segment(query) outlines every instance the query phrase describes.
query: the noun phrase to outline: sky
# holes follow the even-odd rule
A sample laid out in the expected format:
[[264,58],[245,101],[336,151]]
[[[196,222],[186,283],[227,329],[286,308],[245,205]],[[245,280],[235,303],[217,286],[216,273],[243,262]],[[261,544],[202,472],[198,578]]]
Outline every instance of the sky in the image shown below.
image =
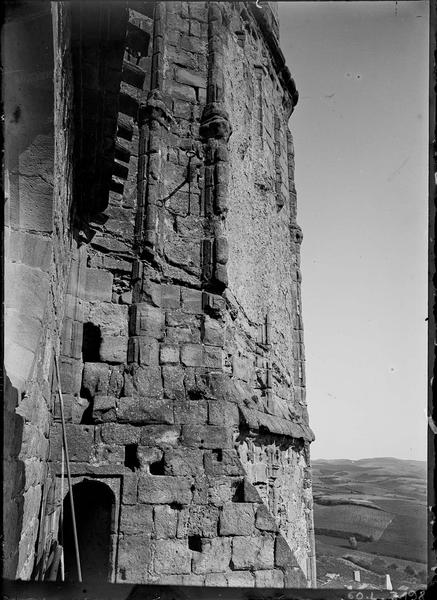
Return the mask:
[[302,299],[305,336],[307,393],[310,423],[316,437],[311,457],[328,459],[388,456],[426,461],[427,268],[428,108],[428,3],[422,1],[382,2],[294,2],[290,0],[279,4],[281,48],[301,96],[289,123],[294,139],[299,223],[303,230],[302,257]]

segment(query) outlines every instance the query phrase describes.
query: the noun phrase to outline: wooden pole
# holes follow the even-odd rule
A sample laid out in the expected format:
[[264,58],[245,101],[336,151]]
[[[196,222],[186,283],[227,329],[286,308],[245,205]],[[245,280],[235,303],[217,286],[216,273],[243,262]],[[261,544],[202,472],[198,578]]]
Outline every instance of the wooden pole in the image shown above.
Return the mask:
[[71,479],[68,448],[65,424],[63,398],[61,390],[59,367],[57,358],[55,353],[55,365],[58,384],[58,389],[60,404],[63,440],[63,445],[65,453],[65,462],[70,495],[70,502],[72,519],[74,543],[75,548],[76,562],[77,567],[78,581],[82,583],[82,574],[81,569],[79,547],[78,543],[76,522],[74,505],[73,494],[73,488]]

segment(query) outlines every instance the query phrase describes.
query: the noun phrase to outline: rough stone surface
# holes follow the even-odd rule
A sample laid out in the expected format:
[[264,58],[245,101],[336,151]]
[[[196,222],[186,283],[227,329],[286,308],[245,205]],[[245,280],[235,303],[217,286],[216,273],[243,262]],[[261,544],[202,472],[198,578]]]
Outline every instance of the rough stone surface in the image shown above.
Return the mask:
[[[28,1],[10,13],[5,32],[15,63],[6,69],[5,105],[8,118],[5,130],[11,145],[4,156],[7,181],[5,253],[8,282],[5,298],[6,397],[5,507],[8,518],[5,539],[6,577],[44,580],[46,560],[59,536],[61,452],[62,442],[58,385],[63,393],[71,469],[75,485],[98,484],[112,502],[108,578],[116,582],[251,587],[305,586],[313,576],[314,555],[309,445],[313,438],[306,408],[300,262],[302,234],[296,220],[293,140],[286,124],[298,97],[278,45],[278,27],[272,3],[263,3],[262,11],[253,4],[201,2],[158,2],[155,8],[113,2],[89,7],[90,15],[61,3],[36,11]],[[20,77],[20,99],[11,92]],[[37,27],[26,30],[28,12]],[[54,356],[61,370],[58,383]]]

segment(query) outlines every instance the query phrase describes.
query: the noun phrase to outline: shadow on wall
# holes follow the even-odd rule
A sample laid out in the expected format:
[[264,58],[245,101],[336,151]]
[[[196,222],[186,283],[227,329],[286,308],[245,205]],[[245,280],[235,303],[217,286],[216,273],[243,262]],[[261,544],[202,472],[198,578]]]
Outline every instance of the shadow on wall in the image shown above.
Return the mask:
[[[113,492],[104,483],[90,480],[85,480],[73,486],[73,493],[82,575],[84,582],[99,582],[110,581],[112,568],[112,547],[111,534],[114,530],[115,506],[115,500]],[[65,581],[78,581],[70,502],[70,493],[66,494],[63,506],[64,519],[59,531],[60,543],[64,547]]]
[[3,422],[6,426],[4,428],[4,445],[3,450],[4,454],[3,511],[3,577],[14,579],[17,573],[19,554],[19,544],[22,528],[24,499],[22,491],[22,487],[25,475],[24,462],[18,459],[22,444],[24,421],[22,417],[15,412],[18,402],[18,390],[12,386],[9,376],[5,375],[5,380],[3,402]]

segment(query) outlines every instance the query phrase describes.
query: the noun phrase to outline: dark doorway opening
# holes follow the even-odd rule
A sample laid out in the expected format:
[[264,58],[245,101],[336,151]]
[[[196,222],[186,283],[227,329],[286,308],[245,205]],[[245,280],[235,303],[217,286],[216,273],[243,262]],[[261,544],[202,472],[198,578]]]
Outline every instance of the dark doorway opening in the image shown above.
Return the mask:
[[[83,581],[111,581],[112,543],[111,537],[115,500],[114,495],[108,486],[98,481],[86,480],[73,486],[73,493],[80,557]],[[78,581],[69,492],[64,499],[63,509],[64,519],[63,524],[60,528],[60,542],[64,548],[65,581]]]

